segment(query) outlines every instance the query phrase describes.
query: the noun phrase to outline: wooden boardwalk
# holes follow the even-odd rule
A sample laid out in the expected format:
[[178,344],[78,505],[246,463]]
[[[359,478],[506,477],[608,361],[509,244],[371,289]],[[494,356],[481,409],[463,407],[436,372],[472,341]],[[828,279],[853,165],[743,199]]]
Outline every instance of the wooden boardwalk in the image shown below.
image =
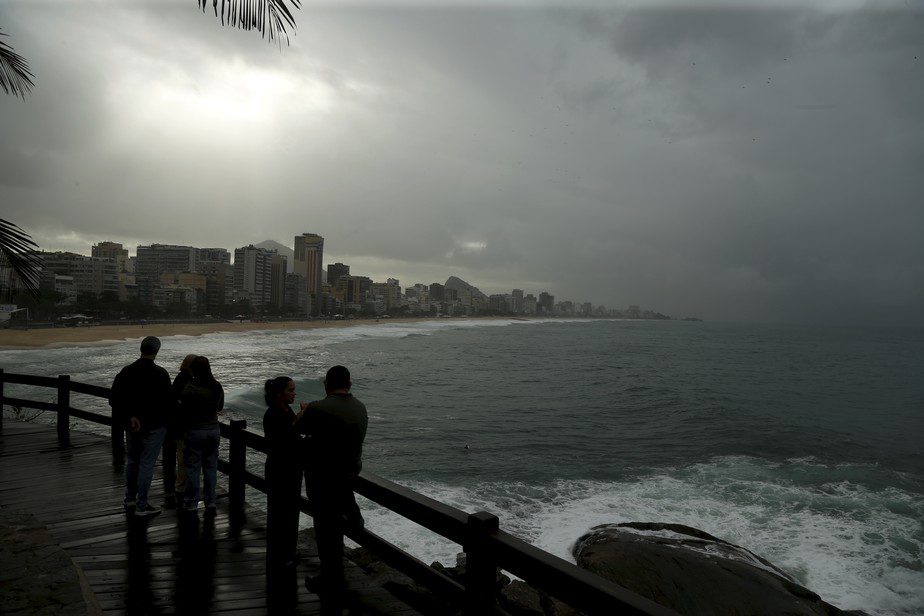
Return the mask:
[[[58,449],[55,426],[18,422],[5,418],[0,436],[0,507],[29,511],[40,520],[83,571],[105,614],[195,614],[212,613],[247,614],[397,614],[410,616],[419,613],[370,580],[358,567],[347,562],[347,579],[350,590],[347,609],[322,603],[318,596],[307,591],[303,583],[304,575],[317,573],[317,547],[309,541],[300,546],[301,560],[296,570],[281,578],[273,577],[268,590],[265,557],[265,515],[251,507],[243,524],[230,525],[226,499],[219,499],[216,520],[167,511],[151,519],[139,520],[125,514],[121,505],[124,487],[123,471],[114,467],[108,438],[72,431],[70,448]],[[163,502],[163,489],[158,465],[149,500],[155,505]]]

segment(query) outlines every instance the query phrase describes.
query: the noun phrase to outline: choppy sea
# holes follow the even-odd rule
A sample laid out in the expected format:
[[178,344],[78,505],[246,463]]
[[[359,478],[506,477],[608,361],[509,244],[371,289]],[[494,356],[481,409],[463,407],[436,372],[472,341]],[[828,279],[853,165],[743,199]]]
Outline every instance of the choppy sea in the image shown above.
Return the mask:
[[[320,379],[328,366],[341,362],[352,370],[355,395],[365,402],[371,415],[364,459],[364,468],[468,511],[487,510],[500,515],[502,528],[569,560],[571,544],[591,526],[607,522],[660,521],[692,525],[765,557],[838,607],[882,614],[924,614],[924,329],[815,327],[642,321],[472,320],[366,324],[336,329],[258,332],[165,338],[158,362],[174,374],[186,353],[208,355],[233,415],[259,427],[263,411],[262,382],[283,373],[295,379],[301,401],[321,397]],[[52,349],[0,351],[0,369],[44,375],[70,374],[74,380],[109,385],[116,371],[137,356],[137,340]],[[453,562],[459,547],[366,502],[367,525],[422,559]],[[97,400],[75,395],[74,407],[107,410]]]

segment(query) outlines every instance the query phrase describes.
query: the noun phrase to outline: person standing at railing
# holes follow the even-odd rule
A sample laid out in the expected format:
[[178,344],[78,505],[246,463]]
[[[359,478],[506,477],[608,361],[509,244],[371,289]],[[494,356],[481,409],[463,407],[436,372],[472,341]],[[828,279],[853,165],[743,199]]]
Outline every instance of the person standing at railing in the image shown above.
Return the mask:
[[176,507],[178,502],[182,505],[187,479],[184,457],[185,436],[182,425],[181,397],[186,385],[192,380],[191,363],[197,356],[189,353],[182,361],[179,371],[173,381],[172,390],[177,403],[175,411],[168,420],[167,433],[163,449],[163,470],[164,486],[167,508]]
[[350,527],[363,527],[363,520],[353,494],[353,484],[361,469],[362,445],[367,431],[368,417],[365,405],[350,393],[352,384],[349,370],[343,366],[334,366],[328,370],[324,383],[327,396],[322,400],[301,405],[301,411],[295,420],[295,430],[309,437],[305,440],[304,453],[307,492],[313,508],[313,521],[321,566],[320,577],[307,577],[305,583],[309,590],[338,598],[344,589],[343,540],[345,530]]
[[298,501],[300,497],[303,471],[300,444],[302,439],[293,426],[296,416],[290,405],[295,401],[295,382],[286,375],[265,381],[264,391],[267,408],[263,417],[263,428],[268,448],[265,466],[265,476],[267,483],[267,502],[268,516],[267,539],[267,559],[268,569],[294,566],[296,557],[299,514]]
[[185,438],[184,461],[187,477],[184,498],[184,508],[189,512],[196,512],[200,495],[200,468],[202,475],[202,485],[206,516],[213,517],[216,513],[215,497],[216,493],[217,466],[220,435],[218,416],[223,413],[224,397],[223,388],[213,375],[211,371],[209,360],[203,356],[197,356],[191,363],[192,380],[185,386],[181,396],[182,410],[181,424],[185,429]]
[[134,510],[135,517],[148,517],[161,513],[161,509],[148,503],[148,494],[157,458],[165,438],[167,418],[174,412],[176,401],[172,394],[170,377],[166,370],[153,362],[162,344],[157,337],[149,336],[143,339],[140,347],[141,357],[121,370],[114,380],[110,394],[113,420],[122,423],[127,435],[126,486],[123,504],[127,511]]

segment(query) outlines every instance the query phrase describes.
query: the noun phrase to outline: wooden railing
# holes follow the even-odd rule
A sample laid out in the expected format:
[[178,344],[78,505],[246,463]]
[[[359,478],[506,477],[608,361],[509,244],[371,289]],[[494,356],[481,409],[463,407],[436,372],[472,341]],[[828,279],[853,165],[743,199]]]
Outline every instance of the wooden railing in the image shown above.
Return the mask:
[[[500,529],[497,516],[483,511],[471,514],[435,500],[364,470],[355,483],[356,493],[462,546],[467,558],[463,585],[367,529],[354,529],[346,532],[350,538],[448,601],[465,606],[468,613],[481,615],[495,612],[497,603],[496,571],[499,567],[521,578],[531,585],[589,615],[636,614],[671,615],[675,612],[521,540]],[[51,411],[57,414],[57,434],[60,448],[70,446],[69,424],[72,417],[111,427],[111,443],[114,464],[121,465],[125,456],[124,429],[108,415],[74,408],[69,401],[72,392],[108,399],[110,388],[71,381],[68,375],[53,377],[6,373],[0,368],[0,404]],[[265,494],[266,478],[246,470],[246,449],[267,453],[265,436],[247,429],[244,419],[221,424],[221,436],[229,441],[229,460],[219,460],[218,470],[228,475],[231,515],[243,518],[247,485]],[[6,383],[58,389],[56,403],[5,396],[4,389]],[[310,515],[311,503],[301,496],[300,509]],[[0,432],[3,419],[0,412]]]

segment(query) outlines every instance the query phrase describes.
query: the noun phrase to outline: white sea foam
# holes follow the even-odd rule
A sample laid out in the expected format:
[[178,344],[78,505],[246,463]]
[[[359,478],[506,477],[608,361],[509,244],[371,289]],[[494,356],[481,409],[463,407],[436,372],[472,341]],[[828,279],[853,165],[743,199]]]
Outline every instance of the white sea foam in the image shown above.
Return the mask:
[[[877,614],[916,614],[924,612],[924,574],[922,570],[924,502],[919,497],[891,488],[875,491],[856,484],[803,488],[782,480],[756,476],[766,474],[760,460],[726,458],[628,482],[559,481],[549,486],[534,486],[518,483],[457,487],[424,482],[408,484],[414,489],[470,512],[487,509],[500,515],[502,528],[552,553],[573,561],[570,552],[576,539],[598,524],[626,522],[671,522],[695,527],[745,548],[766,559],[833,604],[845,609],[860,609]],[[453,563],[459,547],[392,513],[372,507],[367,515],[369,527],[424,560]],[[749,465],[753,479],[738,478],[719,484],[714,477],[722,468],[741,464]]]

